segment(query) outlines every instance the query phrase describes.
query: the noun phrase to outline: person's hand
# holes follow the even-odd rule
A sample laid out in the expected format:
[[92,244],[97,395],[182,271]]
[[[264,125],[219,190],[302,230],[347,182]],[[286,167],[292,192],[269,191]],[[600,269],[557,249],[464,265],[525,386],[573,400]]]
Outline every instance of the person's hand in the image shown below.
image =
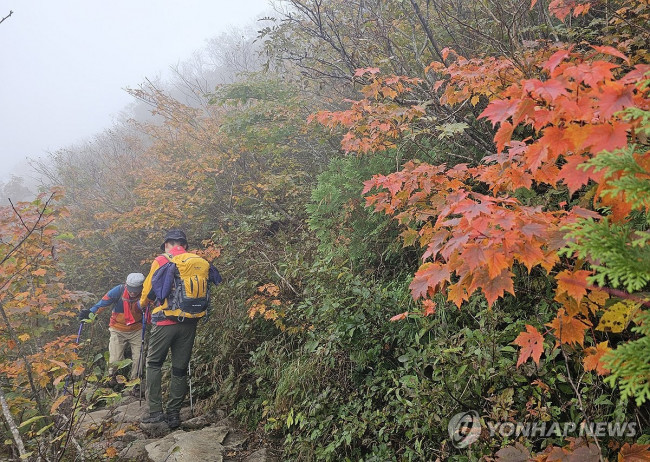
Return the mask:
[[81,310],[78,315],[78,319],[82,321],[90,318],[91,310],[86,308],[85,308]]

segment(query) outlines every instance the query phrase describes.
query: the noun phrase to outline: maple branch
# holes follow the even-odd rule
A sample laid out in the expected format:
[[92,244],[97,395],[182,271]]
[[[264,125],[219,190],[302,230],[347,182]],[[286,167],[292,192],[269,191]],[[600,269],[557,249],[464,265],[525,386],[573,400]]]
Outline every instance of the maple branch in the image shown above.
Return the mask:
[[[564,349],[560,345],[560,349],[562,353],[565,363],[567,378],[577,398],[579,407],[582,414],[586,422],[588,423],[589,419],[586,413],[582,397],[578,388],[574,382],[571,374],[569,364],[569,360]],[[599,451],[599,460],[603,462],[602,450],[597,437],[593,434],[592,436],[595,443]]]
[[9,277],[5,279],[2,285],[0,285],[0,292],[7,286],[8,286],[11,281],[20,274],[27,268],[36,262],[38,258],[45,252],[45,249],[41,249],[38,254],[35,255],[31,260],[26,262],[19,270],[13,272]]
[[[1,265],[8,260],[11,255],[17,251],[30,236],[38,227],[38,225],[45,215],[47,207],[53,198],[55,194],[52,194],[45,203],[43,207],[39,213],[38,217],[31,229],[27,228],[27,234],[8,252],[0,262],[0,266]],[[17,213],[19,218],[22,223],[22,217]],[[47,226],[50,222],[49,222],[43,226]]]
[[646,298],[641,298],[639,297],[619,289],[615,289],[606,287],[600,287],[587,285],[586,287],[591,290],[601,290],[615,296],[620,298],[630,300],[639,303],[643,306],[650,307],[650,301]]
[[12,198],[8,198],[9,204],[10,202],[11,207],[14,212],[25,229],[29,232],[29,228],[25,222],[24,221],[20,213],[19,213],[11,199]]

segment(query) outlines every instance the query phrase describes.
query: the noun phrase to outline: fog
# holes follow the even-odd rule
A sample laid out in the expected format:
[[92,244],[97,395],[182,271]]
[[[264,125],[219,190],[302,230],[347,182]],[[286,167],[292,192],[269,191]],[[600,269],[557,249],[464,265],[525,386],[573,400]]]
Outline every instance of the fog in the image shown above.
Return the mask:
[[[124,89],[136,87],[146,79],[155,80],[173,78],[173,69],[190,66],[210,40],[235,27],[255,27],[255,18],[269,10],[268,0],[247,0],[243,2],[220,0],[189,0],[182,2],[159,0],[92,2],[85,0],[62,0],[55,2],[44,0],[2,2],[1,18],[7,17],[0,25],[0,61],[2,68],[0,127],[0,194],[6,198],[7,187],[15,195],[32,182],[26,158],[37,159],[64,147],[86,142],[124,117],[124,111],[132,110],[133,100]],[[16,176],[25,177],[24,184]]]

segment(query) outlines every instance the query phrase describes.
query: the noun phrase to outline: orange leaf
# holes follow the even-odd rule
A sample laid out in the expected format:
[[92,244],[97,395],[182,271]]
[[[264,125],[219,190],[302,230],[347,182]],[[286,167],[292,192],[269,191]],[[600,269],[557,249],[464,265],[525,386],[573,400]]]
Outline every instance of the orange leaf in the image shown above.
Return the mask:
[[44,276],[46,274],[46,270],[42,268],[32,272],[33,275],[36,276]]
[[415,276],[409,287],[411,291],[413,298],[416,299],[426,296],[430,288],[434,290],[441,283],[450,279],[450,272],[446,267],[439,263],[435,263],[427,262],[421,266],[415,274]]
[[570,193],[572,194],[577,190],[583,186],[586,185],[590,178],[590,174],[585,170],[577,167],[588,160],[579,155],[574,155],[566,157],[566,162],[562,167],[557,179],[562,179],[564,183],[568,188]]
[[584,332],[588,327],[585,323],[567,314],[563,307],[558,312],[557,317],[550,323],[545,324],[554,329],[554,336],[558,339],[558,343],[569,344],[577,343],[582,347],[584,340]]
[[602,375],[606,375],[611,371],[604,366],[601,361],[602,356],[611,349],[607,346],[608,342],[605,341],[598,344],[597,347],[592,347],[585,349],[584,366],[585,371],[590,371],[595,370],[597,374]]
[[611,151],[623,147],[627,144],[627,139],[628,131],[631,127],[629,123],[615,121],[611,123],[597,124],[593,124],[592,132],[589,139],[589,143],[592,147],[592,151],[594,154],[604,150]]
[[613,82],[607,85],[603,90],[600,100],[601,117],[607,119],[611,118],[614,113],[632,105],[633,105],[633,88],[630,86],[623,86],[622,84]]
[[587,293],[587,277],[593,273],[591,271],[583,270],[572,272],[568,270],[564,270],[556,276],[557,284],[557,294],[567,293],[570,297],[574,298],[579,303]]
[[424,308],[423,316],[429,316],[435,314],[436,310],[436,304],[433,300],[428,299],[423,302]]
[[520,346],[522,348],[516,366],[518,367],[525,362],[531,357],[536,364],[538,364],[544,349],[543,337],[535,327],[527,324],[526,327],[527,332],[521,332],[513,342],[513,344]]
[[409,312],[407,311],[402,313],[401,313],[390,318],[390,322],[393,322],[401,320],[406,318],[407,316],[408,318]]
[[56,413],[56,411],[60,406],[70,395],[65,394],[65,395],[60,396],[52,405],[50,410],[50,414],[52,414],[52,415]]
[[488,302],[488,306],[492,306],[496,299],[503,296],[506,291],[514,295],[514,289],[513,280],[514,274],[508,270],[503,270],[500,275],[494,278],[490,279],[485,283],[483,283],[481,287]]
[[494,127],[498,123],[503,122],[510,117],[515,114],[519,100],[511,100],[501,99],[499,100],[493,100],[479,116],[479,118],[486,118],[491,121]]
[[463,301],[467,301],[469,298],[464,286],[465,285],[460,282],[448,286],[447,293],[448,300],[452,302],[459,308],[461,307]]
[[506,144],[511,141],[513,132],[515,127],[511,123],[506,121],[502,123],[494,137],[494,140],[497,147],[497,152],[502,152]]
[[610,56],[618,57],[624,60],[629,63],[629,58],[618,50],[617,49],[610,46],[602,46],[592,45],[592,49],[593,48],[600,53],[605,54],[612,55]]
[[650,445],[642,445],[636,444],[630,445],[629,443],[625,443],[621,449],[618,455],[618,462],[646,462],[650,461]]

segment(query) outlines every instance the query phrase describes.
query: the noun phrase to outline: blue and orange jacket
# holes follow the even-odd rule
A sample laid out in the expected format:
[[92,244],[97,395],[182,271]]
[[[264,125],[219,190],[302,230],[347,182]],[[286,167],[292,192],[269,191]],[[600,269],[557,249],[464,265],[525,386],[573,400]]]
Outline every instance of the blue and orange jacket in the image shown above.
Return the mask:
[[[141,306],[145,307],[149,306],[153,307],[155,303],[155,297],[152,286],[152,278],[155,272],[161,267],[169,263],[169,259],[164,255],[160,255],[153,260],[149,273],[143,284],[143,289],[140,301]],[[158,325],[167,325],[176,324],[178,321],[172,318],[168,318],[160,311],[151,315],[151,323]],[[209,280],[215,284],[221,283],[221,277],[215,267],[210,264]],[[173,257],[188,252],[185,248],[179,245],[172,248],[169,252]],[[166,298],[160,306],[166,308],[168,302]],[[189,319],[184,322],[196,322],[196,319]]]
[[[133,298],[128,297],[128,293],[126,294],[127,298],[122,297],[125,293],[125,285],[121,284],[109,290],[99,302],[89,309],[94,315],[103,312],[107,307],[112,305],[112,311],[109,323],[109,327],[119,331],[128,332],[139,330],[142,328],[142,311],[140,307],[139,297]],[[127,306],[130,311],[130,315],[125,316],[125,309]],[[134,322],[129,322],[130,318]]]

